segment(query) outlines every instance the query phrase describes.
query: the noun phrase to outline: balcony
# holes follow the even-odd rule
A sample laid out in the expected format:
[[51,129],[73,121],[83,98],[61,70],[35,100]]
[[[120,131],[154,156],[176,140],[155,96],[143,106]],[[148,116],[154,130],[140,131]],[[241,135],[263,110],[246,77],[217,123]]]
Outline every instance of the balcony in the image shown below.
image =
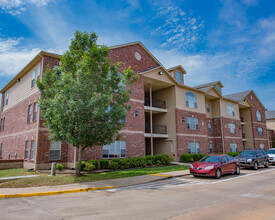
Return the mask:
[[153,124],[152,130],[153,130],[151,134],[151,129],[150,124],[145,124],[145,137],[155,137],[164,138],[168,138],[167,127],[166,125],[159,125]]
[[245,122],[243,117],[239,118],[241,119],[241,125],[245,125]]
[[246,141],[246,136],[244,132],[242,135],[242,141]]
[[145,111],[149,111],[151,110],[156,113],[167,112],[166,106],[166,102],[162,100],[152,98],[152,106],[150,106],[150,99],[149,97],[145,97],[144,100],[144,109]]

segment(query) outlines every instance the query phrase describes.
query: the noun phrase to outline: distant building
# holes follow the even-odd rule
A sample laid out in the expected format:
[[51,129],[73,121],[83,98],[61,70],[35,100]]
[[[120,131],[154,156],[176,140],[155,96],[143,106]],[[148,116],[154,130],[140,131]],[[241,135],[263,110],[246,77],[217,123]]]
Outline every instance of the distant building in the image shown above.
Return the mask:
[[269,142],[270,148],[273,147],[274,149],[275,145],[275,112],[274,110],[272,111],[267,111],[265,112],[266,118],[266,122],[268,130],[269,136]]
[[[127,116],[126,125],[121,131],[121,139],[108,145],[85,149],[83,157],[85,161],[92,158],[99,160],[103,158],[107,159],[160,154],[165,153],[177,158],[184,153],[210,153],[243,151],[243,149],[268,148],[268,136],[265,117],[265,108],[252,90],[242,92],[224,96],[222,92],[223,84],[219,81],[193,87],[185,85],[184,76],[186,72],[182,65],[167,69],[139,42],[127,44],[111,47],[110,58],[112,62],[120,62],[123,69],[131,66],[135,74],[140,74],[139,80],[132,86],[131,109]],[[43,126],[44,120],[41,116],[38,102],[39,92],[35,84],[35,80],[40,80],[43,72],[48,65],[51,69],[59,64],[60,55],[42,51],[19,72],[1,91],[2,95],[1,112],[0,155],[1,159],[24,159],[24,167],[29,168],[34,167],[40,169],[49,168],[52,161],[62,163],[67,167],[73,167],[77,157],[77,153],[75,149],[64,141],[56,142],[49,140],[47,128]]]

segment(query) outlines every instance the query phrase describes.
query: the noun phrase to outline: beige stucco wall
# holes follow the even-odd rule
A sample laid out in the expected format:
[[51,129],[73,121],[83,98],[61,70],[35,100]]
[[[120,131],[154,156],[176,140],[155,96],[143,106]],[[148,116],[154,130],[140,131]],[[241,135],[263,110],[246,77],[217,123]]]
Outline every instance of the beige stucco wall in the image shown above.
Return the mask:
[[[213,110],[215,111],[215,109],[214,109],[213,109],[211,100],[207,99],[205,99],[205,107],[206,117],[211,118],[212,118],[212,114]],[[207,112],[207,103],[209,103],[210,107],[210,112]]]
[[267,128],[274,130],[275,130],[275,119],[268,119],[267,121],[266,119]]
[[[188,111],[191,111],[199,113],[204,113],[206,112],[205,105],[205,97],[203,93],[201,93],[189,90],[186,88],[180,87],[176,87],[176,108],[181,109]],[[189,92],[189,91],[195,94],[197,98],[197,108],[194,108],[186,107],[185,96],[186,93]]]
[[[38,92],[38,89],[36,85],[32,88],[31,87],[32,72],[35,71],[37,75],[37,69],[40,64],[41,66],[41,62],[38,63],[38,64],[34,66],[31,70],[20,79],[20,82],[16,82],[12,87],[7,90],[8,94],[8,105],[5,105],[3,109],[3,111],[4,111],[12,107],[20,102],[26,98]],[[40,70],[41,72],[41,67]]]
[[[144,74],[144,77],[147,78],[154,79],[159,81],[160,84],[162,82],[160,81],[167,83],[171,84],[171,85],[175,84],[174,80],[169,75],[165,73],[163,69],[161,67],[159,68],[158,68],[149,72]],[[159,74],[160,71],[162,71],[162,75]]]
[[[175,92],[175,86],[171,87],[157,91],[153,93],[153,98],[166,101],[166,103],[167,113],[163,113],[153,114],[153,124],[166,125],[167,127],[168,136],[169,140],[171,140],[168,145],[167,143],[162,141],[160,142],[156,142],[155,147],[163,149],[158,152],[169,152],[169,155],[175,154],[177,153],[176,146],[176,130],[175,117],[176,119],[175,112],[175,105],[176,101]],[[173,152],[171,152],[171,142],[173,145]],[[165,148],[170,148],[168,149],[164,149]],[[154,153],[156,153],[155,150]]]
[[220,99],[215,99],[217,100],[211,100],[211,107],[212,117],[220,117],[221,115]]
[[242,125],[242,132],[245,133],[246,138],[246,142],[244,142],[244,149],[254,149],[253,133],[252,130],[251,113],[249,108],[245,108],[247,109],[241,109],[240,111],[241,115],[244,119],[245,125]]
[[[221,115],[224,117],[230,118],[238,120],[240,119],[239,110],[239,105],[236,103],[225,100],[221,100]],[[231,116],[227,114],[227,103],[229,103],[229,102],[233,105],[235,114],[234,116]]]

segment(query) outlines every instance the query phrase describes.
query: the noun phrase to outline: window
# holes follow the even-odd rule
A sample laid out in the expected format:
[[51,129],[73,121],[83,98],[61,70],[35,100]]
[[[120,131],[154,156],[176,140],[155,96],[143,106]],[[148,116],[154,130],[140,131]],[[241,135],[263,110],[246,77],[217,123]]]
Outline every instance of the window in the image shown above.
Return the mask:
[[60,160],[61,150],[61,141],[57,142],[51,141],[50,144],[50,155],[49,160]]
[[224,157],[223,155],[222,160],[221,162],[225,163],[228,162],[228,159],[225,155]]
[[187,128],[193,130],[198,130],[199,129],[198,118],[195,118],[187,117]]
[[40,80],[40,74],[41,70],[40,69],[40,64],[37,69],[37,75],[36,79],[39,80]]
[[235,143],[231,143],[230,146],[231,152],[238,152],[237,148],[237,144]]
[[263,129],[260,127],[257,128],[258,134],[259,136],[263,136]]
[[189,142],[188,145],[188,153],[191,154],[200,153],[200,144],[197,142]]
[[37,103],[34,103],[34,110],[33,117],[33,121],[36,121],[37,119]]
[[189,107],[193,108],[197,108],[197,99],[195,95],[191,92],[187,92],[185,96],[186,102],[186,106]]
[[2,130],[4,133],[5,121],[5,116],[3,120]]
[[27,122],[31,122],[32,106],[33,105],[29,105],[28,108],[28,113]]
[[108,145],[103,145],[103,158],[121,158],[126,157],[126,141],[115,141]]
[[206,109],[208,113],[211,111],[210,103],[207,102],[206,105]]
[[234,105],[233,107],[232,103],[227,103],[227,115],[232,116],[236,115],[235,114],[234,109]]
[[29,141],[26,141],[25,152],[25,159],[28,159],[29,145]]
[[0,130],[1,133],[2,129],[3,119],[1,119]]
[[175,73],[176,77],[176,81],[179,83],[182,83],[182,74],[181,73],[176,71]]
[[31,142],[31,160],[35,159],[34,158],[34,154],[35,142],[33,139]]
[[8,92],[6,92],[4,97],[4,101],[3,105],[6,106],[4,105],[8,105],[8,96],[9,98]]
[[236,125],[232,123],[229,123],[228,125],[229,131],[229,133],[236,133]]
[[256,114],[257,120],[260,121],[261,121],[261,115],[259,111],[257,111]]
[[212,122],[208,122],[208,132],[212,132],[211,123]]
[[217,85],[215,86],[217,90],[221,93],[221,88]]
[[3,147],[3,143],[1,143],[0,150],[0,159],[2,157]]
[[263,150],[265,150],[265,148],[264,144],[260,144],[259,148]]
[[213,152],[213,144],[211,143],[209,143],[209,153],[212,154]]
[[33,70],[32,74],[31,87],[32,89],[34,87],[35,79],[35,70]]

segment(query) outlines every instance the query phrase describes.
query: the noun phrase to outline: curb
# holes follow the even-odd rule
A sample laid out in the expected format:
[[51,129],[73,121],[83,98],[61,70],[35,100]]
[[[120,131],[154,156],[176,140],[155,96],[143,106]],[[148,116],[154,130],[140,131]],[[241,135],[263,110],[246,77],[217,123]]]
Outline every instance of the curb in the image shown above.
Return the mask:
[[29,193],[11,194],[0,194],[0,199],[3,198],[11,198],[28,197],[41,196],[45,196],[61,194],[71,193],[82,192],[92,191],[105,189],[118,188],[115,186],[109,186],[105,187],[94,187],[78,189],[67,190],[55,191],[47,192]]
[[158,174],[148,174],[146,175],[156,176],[163,177],[172,178],[173,176],[172,175]]

